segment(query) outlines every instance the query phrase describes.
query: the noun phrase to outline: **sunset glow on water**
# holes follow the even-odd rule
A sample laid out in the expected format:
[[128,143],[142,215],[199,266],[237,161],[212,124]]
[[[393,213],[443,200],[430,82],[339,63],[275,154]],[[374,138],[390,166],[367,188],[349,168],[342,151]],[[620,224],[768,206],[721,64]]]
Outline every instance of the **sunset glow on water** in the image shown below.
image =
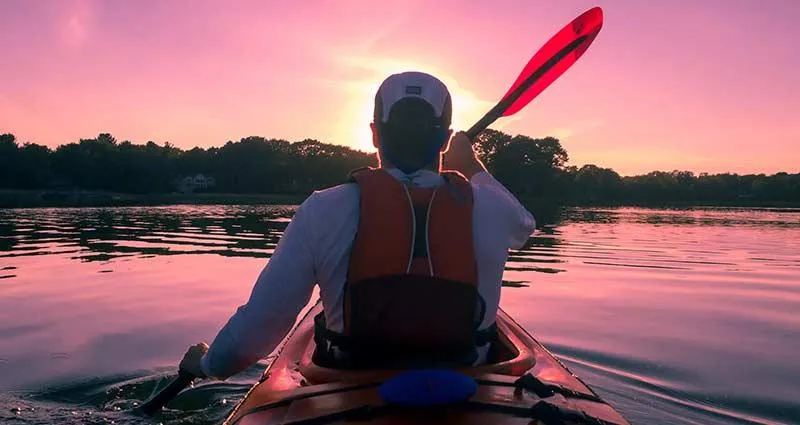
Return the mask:
[[[628,208],[599,210],[571,209],[537,232],[524,250],[513,252],[504,279],[516,286],[504,288],[501,306],[629,419],[636,424],[702,424],[789,423],[798,416],[798,309],[800,305],[800,252],[794,241],[800,239],[800,214],[791,210],[652,210]],[[266,263],[293,207],[206,206],[146,208],[9,210],[0,212],[0,390],[10,398],[0,401],[0,419],[23,416],[38,424],[75,420],[91,414],[121,423],[144,423],[124,410],[149,396],[162,375],[172,373],[187,346],[201,340],[210,341],[235,309],[248,298],[255,278]],[[264,370],[261,364],[225,383],[203,384],[188,392],[181,403],[200,410],[168,412],[193,423],[213,423],[222,419]],[[31,411],[10,412],[18,406],[35,408]]]

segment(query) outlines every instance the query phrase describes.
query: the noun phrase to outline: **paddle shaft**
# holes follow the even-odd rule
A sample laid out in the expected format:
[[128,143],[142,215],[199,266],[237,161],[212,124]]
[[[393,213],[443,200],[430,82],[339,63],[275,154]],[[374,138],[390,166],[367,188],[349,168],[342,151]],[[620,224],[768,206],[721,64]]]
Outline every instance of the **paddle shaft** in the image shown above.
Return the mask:
[[466,132],[467,137],[472,141],[492,123],[503,115],[508,108],[513,104],[540,78],[544,75],[567,55],[580,46],[588,37],[585,35],[577,38],[558,52],[534,72],[521,84],[507,96],[502,99],[488,112]]
[[147,416],[151,416],[158,411],[184,389],[192,383],[196,376],[182,370],[179,370],[178,376],[165,388],[150,400],[140,406],[139,410]]

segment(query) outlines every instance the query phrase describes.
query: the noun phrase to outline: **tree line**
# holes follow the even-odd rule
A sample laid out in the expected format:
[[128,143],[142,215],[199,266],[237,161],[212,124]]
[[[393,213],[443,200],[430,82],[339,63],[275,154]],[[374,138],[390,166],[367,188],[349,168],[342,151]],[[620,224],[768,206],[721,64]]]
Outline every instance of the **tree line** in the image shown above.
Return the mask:
[[[13,134],[0,134],[0,189],[81,189],[136,194],[170,193],[177,190],[176,180],[183,176],[202,174],[214,177],[215,185],[205,190],[223,193],[303,194],[344,182],[349,171],[364,166],[377,166],[375,154],[309,139],[296,142],[258,137],[249,137],[217,147],[184,150],[167,143],[162,146],[150,141],[144,144],[116,140],[111,134],[103,133],[96,137],[62,145],[54,149],[32,143],[19,143]],[[695,174],[688,171],[654,172],[635,176],[621,176],[613,170],[590,164],[579,167],[567,165],[569,156],[556,137],[534,138],[522,135],[513,136],[496,130],[485,130],[475,142],[477,153],[489,170],[513,193],[525,200],[546,200],[563,204],[658,204],[681,203],[727,204],[800,203],[800,174]]]
[[19,145],[12,134],[0,135],[0,188],[32,189],[55,188],[75,188],[137,194],[167,193],[177,191],[176,178],[201,174],[214,177],[215,185],[207,190],[224,193],[302,193],[343,182],[349,169],[376,164],[375,156],[342,146],[323,143],[310,139],[292,143],[284,140],[248,137],[236,142],[229,141],[223,147],[197,148],[183,150],[165,142],[164,147],[150,141],[143,145],[126,141],[118,142],[111,134],[103,133],[94,138],[62,145],[53,150],[41,145],[26,143]]

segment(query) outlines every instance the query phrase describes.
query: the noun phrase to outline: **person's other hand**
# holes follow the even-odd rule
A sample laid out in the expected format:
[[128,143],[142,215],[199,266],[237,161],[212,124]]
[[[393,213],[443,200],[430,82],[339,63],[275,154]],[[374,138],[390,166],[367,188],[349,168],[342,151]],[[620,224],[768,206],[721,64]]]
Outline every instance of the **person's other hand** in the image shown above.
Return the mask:
[[478,173],[486,170],[474,151],[470,140],[464,132],[457,132],[452,138],[447,151],[443,154],[442,161],[442,169],[458,171],[468,179]]
[[202,342],[190,347],[184,356],[179,366],[179,369],[187,372],[198,378],[204,378],[206,377],[201,368],[201,362],[203,357],[209,349],[209,347],[206,343]]

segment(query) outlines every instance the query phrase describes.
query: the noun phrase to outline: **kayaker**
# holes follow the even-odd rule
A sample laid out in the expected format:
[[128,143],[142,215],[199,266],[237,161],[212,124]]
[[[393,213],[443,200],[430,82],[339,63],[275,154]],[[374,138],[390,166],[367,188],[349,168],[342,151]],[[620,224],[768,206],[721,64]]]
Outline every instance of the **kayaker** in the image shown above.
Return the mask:
[[534,216],[489,173],[477,157],[467,136],[451,131],[452,99],[445,85],[435,77],[418,71],[389,75],[376,92],[372,132],[380,167],[351,173],[349,182],[311,194],[299,207],[257,280],[247,303],[239,307],[209,346],[203,342],[189,348],[179,367],[200,378],[225,379],[245,369],[273,351],[290,330],[317,285],[325,314],[317,318],[317,352],[314,358],[333,367],[371,367],[397,363],[398,359],[476,364],[486,360],[500,298],[502,276],[509,249],[521,249],[535,228]]

